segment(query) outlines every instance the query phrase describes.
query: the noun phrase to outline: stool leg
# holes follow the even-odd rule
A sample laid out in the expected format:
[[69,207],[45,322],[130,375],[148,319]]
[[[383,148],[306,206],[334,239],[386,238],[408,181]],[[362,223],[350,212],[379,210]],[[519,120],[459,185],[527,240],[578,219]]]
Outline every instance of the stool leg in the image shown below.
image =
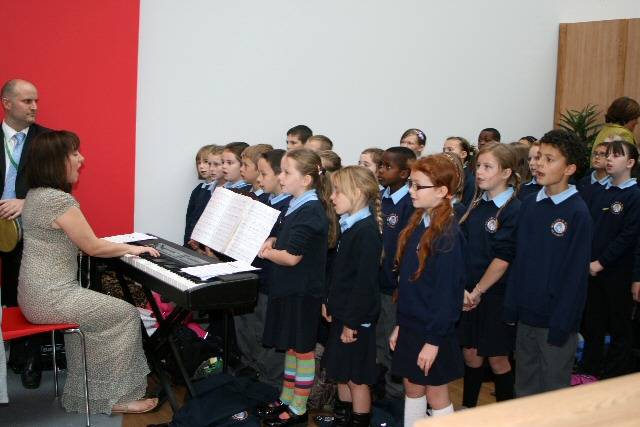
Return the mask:
[[54,380],[54,384],[55,398],[59,397],[58,371],[57,366],[56,354],[55,331],[51,331],[52,353],[53,362]]
[[84,381],[85,402],[86,418],[86,423],[87,427],[90,427],[90,412],[88,387],[88,370],[87,366],[86,343],[85,338],[83,332],[79,329],[70,329],[64,332],[69,333],[73,333],[77,334],[80,338],[82,350],[83,377]]

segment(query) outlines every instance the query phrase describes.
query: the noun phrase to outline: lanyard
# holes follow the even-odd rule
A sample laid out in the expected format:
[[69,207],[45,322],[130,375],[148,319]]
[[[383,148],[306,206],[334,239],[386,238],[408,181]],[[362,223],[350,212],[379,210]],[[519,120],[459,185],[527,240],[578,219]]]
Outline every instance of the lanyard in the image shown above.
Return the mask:
[[[8,156],[11,163],[14,167],[16,171],[18,170],[18,166],[12,155],[11,151],[9,149],[7,142],[5,141],[4,147],[5,145],[5,150]],[[17,142],[16,143],[17,145]]]

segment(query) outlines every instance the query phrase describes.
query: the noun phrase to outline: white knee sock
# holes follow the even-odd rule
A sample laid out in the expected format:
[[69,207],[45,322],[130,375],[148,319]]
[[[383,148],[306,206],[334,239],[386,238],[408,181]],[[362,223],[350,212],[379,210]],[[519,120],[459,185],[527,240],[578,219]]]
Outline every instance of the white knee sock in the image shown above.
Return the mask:
[[404,405],[404,427],[413,427],[413,424],[418,420],[426,417],[426,413],[427,405],[426,397],[412,398],[405,396]]
[[450,404],[450,405],[444,408],[440,409],[432,409],[432,416],[437,417],[437,416],[441,416],[449,414],[454,413],[454,409],[452,404]]

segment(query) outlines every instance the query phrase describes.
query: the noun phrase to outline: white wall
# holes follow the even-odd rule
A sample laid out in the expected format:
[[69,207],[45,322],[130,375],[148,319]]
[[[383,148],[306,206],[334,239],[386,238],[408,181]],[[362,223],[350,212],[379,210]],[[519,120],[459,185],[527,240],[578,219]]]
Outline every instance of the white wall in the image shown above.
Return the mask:
[[446,135],[463,135],[474,142],[481,127],[498,127],[506,143],[528,134],[539,136],[552,127],[554,103],[558,24],[562,22],[640,17],[639,0],[552,0],[524,1],[502,0],[412,1],[332,0],[320,2],[286,1],[200,1],[141,0],[135,220],[136,230],[153,232],[175,241],[181,241],[187,199],[196,182],[193,156],[201,145],[239,140],[253,143],[268,143],[284,149],[286,129],[301,122],[332,139],[345,164],[355,163],[361,150],[371,146],[385,148],[397,144],[402,131],[412,126],[426,131],[429,152],[438,151]]

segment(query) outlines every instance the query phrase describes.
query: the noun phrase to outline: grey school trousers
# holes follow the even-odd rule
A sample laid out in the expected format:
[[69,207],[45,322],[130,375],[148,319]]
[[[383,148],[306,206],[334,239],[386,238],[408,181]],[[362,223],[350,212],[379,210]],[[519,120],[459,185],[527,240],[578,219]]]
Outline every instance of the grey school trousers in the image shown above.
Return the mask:
[[256,305],[253,312],[234,317],[234,322],[236,334],[237,344],[242,354],[242,361],[259,372],[261,381],[278,388],[282,386],[284,367],[284,353],[276,351],[274,348],[267,348],[262,345],[262,338],[265,322],[268,296],[259,292]]
[[404,388],[402,384],[402,380],[391,376],[391,368],[392,354],[389,345],[389,338],[396,324],[396,316],[397,304],[392,302],[392,296],[387,294],[381,293],[381,308],[376,331],[376,357],[377,363],[383,365],[388,369],[385,376],[385,391],[387,396],[391,398],[398,398],[404,396]]
[[517,329],[515,356],[516,360],[515,385],[516,398],[554,390],[570,386],[578,339],[576,333],[571,333],[565,344],[559,347],[547,343],[548,329],[535,327],[518,322]]

